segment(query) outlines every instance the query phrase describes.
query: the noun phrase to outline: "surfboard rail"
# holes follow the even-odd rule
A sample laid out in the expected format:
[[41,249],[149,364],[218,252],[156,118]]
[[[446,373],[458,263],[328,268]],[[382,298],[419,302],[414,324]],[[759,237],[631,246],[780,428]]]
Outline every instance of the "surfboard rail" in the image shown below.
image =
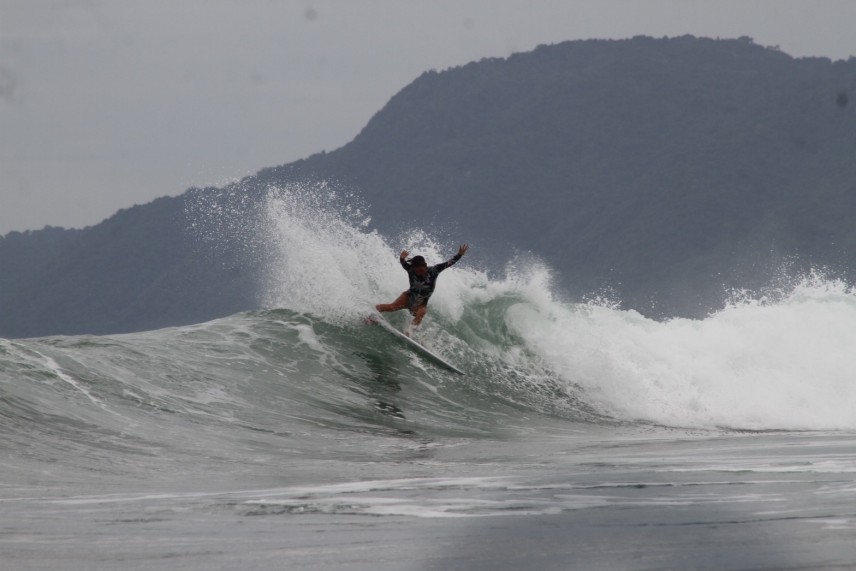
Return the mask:
[[371,321],[378,324],[404,342],[418,353],[432,362],[446,369],[454,372],[460,375],[464,375],[464,372],[428,348],[399,330],[390,323],[379,313],[376,312],[371,315]]

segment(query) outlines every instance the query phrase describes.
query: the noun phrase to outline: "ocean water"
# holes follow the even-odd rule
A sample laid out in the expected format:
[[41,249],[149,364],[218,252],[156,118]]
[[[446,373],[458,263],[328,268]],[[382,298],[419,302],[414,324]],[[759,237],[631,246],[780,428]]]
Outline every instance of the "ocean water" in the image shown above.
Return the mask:
[[[273,260],[263,281],[268,308],[191,326],[124,335],[0,340],[0,568],[11,569],[856,569],[856,291],[842,283],[812,275],[765,296],[747,294],[705,320],[654,321],[610,303],[569,303],[554,293],[549,267],[519,256],[499,272],[486,272],[463,261],[443,274],[418,338],[467,372],[462,377],[434,366],[365,318],[372,304],[393,299],[407,284],[396,255],[403,247],[423,254],[431,263],[452,256],[456,243],[416,230],[392,239],[369,231],[365,214],[351,197],[310,188],[273,189],[250,242]],[[390,317],[401,328],[405,314]]]

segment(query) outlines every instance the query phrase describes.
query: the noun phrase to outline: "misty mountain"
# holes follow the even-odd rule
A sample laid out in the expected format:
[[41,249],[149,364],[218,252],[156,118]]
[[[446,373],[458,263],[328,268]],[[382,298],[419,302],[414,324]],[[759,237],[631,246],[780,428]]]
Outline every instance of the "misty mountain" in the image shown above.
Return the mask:
[[194,202],[205,196],[253,216],[252,205],[267,187],[307,179],[329,179],[356,190],[367,200],[375,227],[390,236],[407,228],[429,228],[473,244],[486,264],[506,259],[515,251],[533,251],[557,271],[557,286],[572,299],[605,290],[647,316],[700,316],[722,305],[728,287],[762,287],[787,267],[792,273],[818,267],[851,280],[856,279],[856,234],[850,219],[856,208],[856,59],[795,58],[749,41],[687,38],[565,42],[505,58],[487,59],[440,72],[428,71],[391,98],[354,140],[338,150],[263,171],[225,189],[198,190],[124,210],[99,225],[80,230],[54,229],[10,234],[0,239],[0,336],[126,331],[199,321],[259,306],[257,278],[267,260],[247,255],[241,244],[200,238],[199,220],[188,220]]
[[255,276],[259,273],[258,263],[227,243],[211,244],[192,232],[186,204],[193,194],[189,192],[178,198],[163,197],[145,205],[122,210],[100,224],[80,230],[65,230],[49,227],[39,231],[11,232],[0,240],[0,336],[16,337],[62,334],[125,332],[206,321],[215,316],[231,314],[257,305]]

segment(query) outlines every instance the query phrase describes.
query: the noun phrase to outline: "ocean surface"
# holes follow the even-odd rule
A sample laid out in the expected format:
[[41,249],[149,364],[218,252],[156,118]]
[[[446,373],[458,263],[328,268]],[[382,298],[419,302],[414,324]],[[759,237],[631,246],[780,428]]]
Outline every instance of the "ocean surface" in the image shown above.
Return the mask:
[[[396,257],[404,247],[435,263],[452,256],[458,244],[417,230],[391,239],[369,231],[363,213],[346,197],[292,190],[270,194],[267,223],[253,243],[277,260],[263,280],[267,308],[192,326],[123,335],[0,340],[0,569],[121,569],[854,569],[856,565],[856,294],[848,285],[815,274],[763,293],[746,293],[704,320],[653,321],[610,301],[568,302],[553,291],[550,269],[529,256],[516,256],[501,271],[483,271],[464,260],[441,276],[426,319],[416,337],[465,371],[464,377],[438,368],[365,318],[374,303],[392,300],[407,284]],[[389,319],[403,328],[404,313]]]

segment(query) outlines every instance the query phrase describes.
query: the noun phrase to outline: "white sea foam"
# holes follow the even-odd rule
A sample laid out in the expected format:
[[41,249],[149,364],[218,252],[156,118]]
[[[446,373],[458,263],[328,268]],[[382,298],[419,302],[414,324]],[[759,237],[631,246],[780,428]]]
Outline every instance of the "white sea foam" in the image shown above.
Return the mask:
[[856,429],[856,293],[840,282],[808,278],[773,303],[744,299],[703,320],[674,319],[665,323],[647,319],[635,312],[592,306],[571,306],[535,300],[514,306],[507,314],[508,325],[525,340],[527,345],[568,382],[577,384],[602,408],[621,417],[679,426],[721,426],[757,429]]

